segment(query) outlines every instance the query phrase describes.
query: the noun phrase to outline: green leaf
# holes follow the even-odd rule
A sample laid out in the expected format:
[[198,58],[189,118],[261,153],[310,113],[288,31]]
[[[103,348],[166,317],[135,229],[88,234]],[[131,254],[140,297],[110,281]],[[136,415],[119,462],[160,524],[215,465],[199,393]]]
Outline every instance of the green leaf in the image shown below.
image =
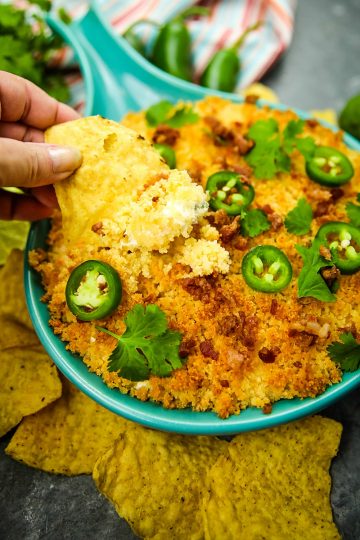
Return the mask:
[[332,262],[327,260],[320,255],[320,251],[321,242],[318,240],[314,240],[310,249],[300,245],[295,246],[300,255],[303,257],[304,264],[298,278],[298,297],[312,297],[321,301],[330,302],[336,301],[336,297],[330,290],[325,281],[319,272],[323,268],[333,266]]
[[60,7],[57,12],[58,16],[62,22],[67,25],[71,23],[72,22],[72,18],[68,11],[63,7]]
[[254,209],[242,213],[241,227],[241,231],[244,236],[248,236],[252,238],[270,229],[270,224],[265,214],[262,210],[258,209]]
[[[346,212],[351,224],[357,227],[360,227],[360,206],[349,201],[346,205]],[[358,193],[357,200],[359,200],[359,194]]]
[[305,198],[301,198],[298,202],[294,209],[290,211],[287,215],[285,219],[285,226],[288,232],[298,235],[303,235],[309,232],[313,215],[312,209],[310,205]]
[[296,147],[304,156],[306,160],[312,155],[315,149],[315,141],[310,137],[301,138],[297,136],[303,131],[304,122],[301,120],[292,120],[287,124],[281,136],[279,129],[278,122],[272,118],[267,120],[260,120],[254,123],[250,128],[247,137],[255,142],[255,146],[245,157],[246,162],[253,168],[255,177],[259,179],[271,179],[279,172],[290,172],[291,164],[290,156]]
[[327,351],[331,359],[340,364],[340,366],[343,371],[352,372],[360,368],[360,344],[356,341],[351,333],[342,333],[340,337],[341,342],[333,342],[327,347]]
[[118,343],[109,358],[107,370],[119,372],[120,376],[133,381],[148,379],[151,374],[162,377],[170,375],[173,370],[182,366],[183,360],[179,355],[179,347],[181,340],[181,333],[168,329],[166,315],[157,305],[151,304],[145,308],[138,303],[127,315],[125,319],[126,331],[119,336],[101,327],[97,327],[98,330],[108,333],[117,339]]
[[188,124],[194,123],[199,120],[199,116],[189,104],[181,108],[176,109],[172,103],[166,100],[163,100],[146,110],[145,117],[147,122],[150,127],[155,127],[161,124],[165,124],[174,128],[178,128]]

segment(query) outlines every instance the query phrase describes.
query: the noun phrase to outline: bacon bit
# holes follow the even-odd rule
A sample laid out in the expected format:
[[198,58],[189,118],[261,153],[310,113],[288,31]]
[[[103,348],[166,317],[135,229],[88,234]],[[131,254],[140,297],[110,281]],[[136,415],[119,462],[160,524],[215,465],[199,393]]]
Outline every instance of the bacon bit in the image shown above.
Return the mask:
[[219,334],[229,336],[232,334],[236,334],[239,330],[241,331],[243,327],[245,320],[245,315],[241,311],[239,316],[232,314],[225,316],[219,321]]
[[273,315],[275,315],[277,311],[278,307],[278,303],[277,300],[273,299],[272,299],[270,307],[270,313]]
[[[335,281],[340,278],[340,274],[341,274],[339,270],[336,266],[331,266],[333,267],[325,268],[321,269],[320,272],[323,278],[327,284],[329,288],[331,288]],[[331,258],[331,252],[330,254],[330,260]],[[321,247],[320,249],[320,254],[321,252]]]
[[277,347],[272,348],[274,349],[268,349],[267,347],[263,347],[258,351],[258,355],[261,360],[265,363],[274,363],[276,356],[280,353],[280,349]]
[[216,117],[209,116],[204,117],[204,122],[208,125],[211,130],[214,137],[214,141],[215,145],[219,146],[223,145],[227,143],[232,146],[234,150],[237,150],[240,155],[245,155],[254,145],[253,141],[245,139],[245,137],[223,125]]
[[196,343],[194,339],[189,339],[185,340],[182,340],[179,347],[179,355],[182,359],[186,357],[190,354]]
[[321,244],[319,251],[320,255],[324,257],[325,259],[330,260],[331,260],[332,256],[330,250],[326,246],[322,245]]
[[306,348],[308,348],[314,345],[318,339],[317,336],[305,331],[301,331],[294,329],[290,328],[288,332],[289,337],[292,337],[299,338],[300,345],[301,345]]
[[229,243],[236,235],[238,233],[240,216],[236,216],[233,220],[229,225],[223,225],[220,229],[220,235],[221,239],[225,245],[226,244]]
[[245,98],[245,103],[251,104],[255,104],[259,99],[259,96],[255,94],[248,94]]
[[206,340],[200,343],[200,350],[204,357],[209,357],[213,359],[213,360],[217,360],[219,356],[219,353],[214,349],[213,344],[211,340]]
[[166,125],[160,124],[156,129],[152,137],[152,141],[155,143],[166,144],[172,147],[176,142],[180,135],[180,133],[178,130]]
[[344,193],[343,189],[339,188],[333,188],[330,192],[330,199],[332,203],[334,203],[341,198],[344,194]]
[[152,197],[152,202],[157,203],[159,200],[159,196],[156,196]]
[[294,367],[300,368],[302,367],[302,363],[299,361],[295,361],[293,364]]
[[268,204],[265,205],[259,208],[265,213],[268,216],[274,213],[274,211],[272,207]]
[[218,229],[225,225],[227,225],[230,223],[230,219],[225,210],[221,209],[222,210],[217,210],[217,211],[206,216],[207,219],[210,224],[214,226]]
[[236,249],[243,251],[246,249],[247,249],[249,243],[249,239],[241,236],[238,236],[233,244],[233,247]]
[[325,201],[321,201],[317,204],[315,209],[314,212],[314,218],[321,217],[328,214],[329,212],[329,208],[331,204],[331,202],[327,200]]
[[272,207],[268,204],[266,204],[260,208],[267,216],[269,220],[274,231],[276,231],[280,229],[283,225],[283,220],[281,216],[274,211]]
[[210,301],[210,294],[214,285],[209,278],[201,277],[196,277],[192,278],[185,278],[181,280],[181,285],[184,289],[187,292],[197,300],[201,300],[206,303]]
[[225,388],[228,388],[229,386],[229,381],[225,380],[220,380],[220,385]]
[[102,236],[104,235],[103,231],[102,230],[103,224],[101,221],[92,225],[91,230],[95,233]]
[[262,409],[263,414],[270,414],[272,411],[273,405],[270,403],[268,403],[264,405]]
[[252,173],[252,169],[248,166],[247,165],[243,165],[229,164],[226,162],[224,169],[233,171],[246,178],[242,179],[242,181],[246,182],[249,177],[250,177]]
[[315,119],[310,118],[312,119],[307,119],[306,121],[306,125],[310,128],[314,128],[318,126],[319,124],[319,122]]
[[252,349],[255,345],[257,332],[258,322],[258,318],[255,316],[251,316],[247,318],[243,312],[239,312],[239,316],[244,317],[244,322],[240,336],[239,335],[240,340],[247,348]]

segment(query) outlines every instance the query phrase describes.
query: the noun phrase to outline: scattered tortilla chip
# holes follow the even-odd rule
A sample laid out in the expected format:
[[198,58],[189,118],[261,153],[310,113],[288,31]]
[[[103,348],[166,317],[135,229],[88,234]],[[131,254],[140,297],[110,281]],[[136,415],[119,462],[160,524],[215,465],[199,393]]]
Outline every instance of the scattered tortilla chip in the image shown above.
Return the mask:
[[103,454],[120,433],[132,426],[132,424],[99,405],[77,389],[67,380],[63,378],[63,394],[61,398],[49,406],[37,413],[24,419],[18,428],[6,449],[6,453],[15,459],[33,467],[49,472],[68,475],[91,474],[95,463],[99,456]]
[[0,311],[0,358],[1,356],[1,351],[23,347],[27,348],[42,347],[36,334],[33,330],[16,320],[16,314],[12,317],[8,315],[2,315]]
[[[51,127],[45,134],[46,142],[54,144],[66,144],[79,148],[83,157],[83,164],[69,179],[57,184],[55,188],[62,214],[64,238],[71,242],[76,241],[81,235],[81,240],[85,239],[84,235],[92,235],[93,241],[96,237],[90,228],[105,218],[109,218],[128,200],[132,199],[143,190],[145,185],[149,186],[162,177],[168,175],[169,169],[155,149],[142,137],[132,130],[110,120],[95,116],[80,119]],[[102,186],[99,191],[99,177]]]
[[14,221],[6,221],[0,220],[0,265],[3,265],[11,251],[16,248],[20,249],[24,249],[30,225],[28,222],[20,221],[12,220]]
[[56,399],[61,395],[61,383],[56,368],[41,346],[27,346],[23,345],[19,347],[14,347],[6,349],[0,351],[0,437],[19,423],[24,416],[29,415],[38,411]]
[[171,434],[137,427],[122,435],[105,455],[99,459],[94,468],[93,477],[98,489],[111,500],[120,516],[126,519],[136,534],[148,539],[203,539],[203,528],[199,506],[201,491],[207,468],[212,465],[228,443],[214,437],[186,436]]
[[0,314],[10,318],[15,319],[27,327],[31,329],[33,328],[27,308],[25,298],[25,294],[23,284],[23,262],[24,254],[19,250],[17,249],[12,251],[7,260],[5,265],[0,271]]
[[310,113],[314,118],[326,121],[336,126],[337,124],[337,115],[335,110],[328,108],[330,109],[318,110],[311,110]]
[[221,457],[217,461],[208,474],[202,508],[206,540],[270,539],[283,540],[302,540],[310,536],[312,540],[330,540],[341,538],[332,519],[330,500],[331,479],[328,471],[331,460],[337,453],[342,428],[340,424],[330,419],[319,417],[312,417],[302,421],[259,432],[247,433],[235,437]]
[[261,83],[257,82],[250,85],[246,89],[241,90],[241,94],[245,97],[251,95],[256,95],[259,99],[263,99],[270,102],[277,103],[280,101],[276,93],[269,87]]

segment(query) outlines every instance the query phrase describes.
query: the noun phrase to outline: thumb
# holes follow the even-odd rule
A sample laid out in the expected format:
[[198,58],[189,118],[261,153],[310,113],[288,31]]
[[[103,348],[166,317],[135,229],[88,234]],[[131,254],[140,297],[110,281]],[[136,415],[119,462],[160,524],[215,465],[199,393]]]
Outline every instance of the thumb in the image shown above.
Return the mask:
[[30,188],[49,184],[68,177],[76,168],[80,166],[82,158],[80,152],[75,148],[63,146],[57,146],[40,143],[26,143],[4,138],[0,138],[0,187],[12,186]]

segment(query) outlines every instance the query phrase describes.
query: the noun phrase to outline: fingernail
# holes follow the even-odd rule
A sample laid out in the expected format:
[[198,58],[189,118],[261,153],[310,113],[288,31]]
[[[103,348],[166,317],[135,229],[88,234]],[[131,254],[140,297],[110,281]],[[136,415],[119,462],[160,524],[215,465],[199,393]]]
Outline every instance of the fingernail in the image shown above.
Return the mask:
[[53,168],[53,173],[59,173],[70,172],[74,170],[80,166],[82,161],[82,157],[80,151],[77,149],[72,147],[54,146],[48,146],[48,152],[52,162]]

